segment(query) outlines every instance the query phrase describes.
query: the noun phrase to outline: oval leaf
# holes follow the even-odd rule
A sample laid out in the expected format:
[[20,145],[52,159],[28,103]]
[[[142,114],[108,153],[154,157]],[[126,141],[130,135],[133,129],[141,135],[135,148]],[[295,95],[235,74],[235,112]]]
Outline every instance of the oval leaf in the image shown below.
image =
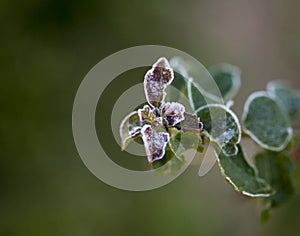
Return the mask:
[[240,145],[237,145],[238,151],[236,155],[230,156],[225,155],[222,151],[218,150],[220,148],[216,147],[217,158],[219,167],[222,173],[225,178],[234,188],[234,189],[243,194],[252,197],[267,197],[274,193],[274,191],[267,182],[260,178],[259,177],[257,171],[254,166],[250,165],[245,156]]
[[207,99],[200,91],[193,82],[192,79],[189,79],[187,83],[187,88],[189,101],[192,108],[195,110],[199,109],[201,107],[206,105],[207,103]]
[[212,67],[208,70],[218,86],[223,97],[224,101],[228,101],[232,99],[238,92],[240,88],[241,83],[240,76],[241,73],[239,68],[235,66],[228,64],[221,64]]
[[140,135],[141,129],[141,124],[138,112],[137,113],[136,111],[129,114],[125,117],[121,123],[120,128],[120,134],[122,146],[121,144],[121,147],[123,151],[129,143]]
[[291,139],[292,135],[292,129],[290,125],[289,119],[286,113],[276,101],[275,99],[265,92],[256,92],[250,95],[245,104],[243,116],[243,126],[245,133],[251,136],[251,138],[264,148],[268,150],[276,151],[280,151],[284,149],[287,145]]
[[272,81],[268,83],[267,88],[268,91],[275,95],[277,101],[281,104],[283,109],[292,117],[293,117],[298,113],[300,112],[300,102],[299,95],[296,93],[299,92],[292,89],[283,81]]
[[165,90],[167,86],[171,83],[174,77],[174,74],[166,58],[160,58],[152,67],[146,74],[144,80],[144,89],[148,103],[153,107],[160,107],[160,105],[164,103],[164,100],[166,95]]
[[194,149],[200,152],[202,152],[203,151],[202,146],[202,141],[201,137],[199,133],[191,132],[185,132],[179,131],[174,128],[172,128],[168,130],[171,134],[169,145],[170,148],[177,158],[182,159],[182,156],[185,151],[189,149]]
[[170,102],[172,103],[167,103],[163,105],[162,110],[162,116],[168,126],[173,126],[184,120],[184,116],[185,108],[182,104],[175,102]]
[[292,180],[292,176],[294,168],[291,158],[282,153],[263,152],[255,155],[255,160],[256,166],[258,170],[259,176],[267,181],[276,191],[276,193],[266,200],[271,203],[269,207],[275,207],[289,200],[294,193],[294,188]]
[[238,120],[235,114],[226,107],[222,105],[214,104],[211,105],[207,105],[203,107],[196,111],[196,113],[200,119],[203,124],[203,128],[205,132],[210,139],[212,141],[218,144],[218,145],[223,151],[227,155],[234,155],[237,153],[237,149],[236,144],[240,143],[241,137],[241,128]]
[[144,125],[142,129],[141,130],[142,138],[144,143],[145,149],[147,156],[149,164],[150,163],[157,160],[162,159],[165,154],[165,149],[168,143],[170,138],[168,133],[160,130],[153,126],[149,125]]

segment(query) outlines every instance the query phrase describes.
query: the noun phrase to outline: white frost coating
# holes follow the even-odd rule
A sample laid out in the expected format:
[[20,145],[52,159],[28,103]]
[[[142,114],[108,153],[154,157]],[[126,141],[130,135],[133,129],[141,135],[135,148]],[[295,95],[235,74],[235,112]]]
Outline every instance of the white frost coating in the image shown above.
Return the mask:
[[[287,146],[291,139],[293,135],[293,130],[291,127],[287,127],[287,131],[288,135],[286,139],[282,144],[281,146],[277,147],[273,147],[266,144],[262,142],[249,130],[243,125],[243,129],[245,133],[249,135],[254,141],[262,147],[268,150],[275,151],[281,151]],[[258,91],[253,93],[248,97],[248,98],[245,103],[242,118],[242,123],[244,124],[247,116],[248,116],[250,104],[251,104],[253,100],[259,97],[265,97],[270,99],[274,101],[279,107],[281,106],[277,101],[275,96],[273,93],[269,93],[265,91]]]
[[[194,87],[199,90],[199,91],[204,97],[208,98],[213,101],[218,103],[222,103],[223,105],[223,98],[221,98],[204,90],[203,88],[193,81],[193,78],[189,76],[188,72],[187,72],[190,68],[183,60],[183,59],[179,57],[175,57],[170,60],[170,62],[171,66],[179,73],[183,76],[185,80],[187,85],[188,97],[190,104],[191,108],[194,110],[196,109],[192,98],[191,85],[193,84]],[[236,82],[236,86],[240,87],[240,82]],[[184,64],[187,68],[181,65]],[[237,67],[235,68],[238,70],[239,70]]]
[[209,69],[209,71],[215,70],[219,70],[221,69],[222,71],[231,73],[233,75],[232,80],[232,86],[229,92],[224,96],[224,100],[229,100],[236,96],[237,92],[238,93],[241,86],[241,81],[240,76],[241,78],[241,73],[240,69],[236,66],[229,64],[225,63],[221,63],[221,64],[214,66]]
[[175,102],[169,102],[165,104],[164,104],[163,108],[163,112],[165,115],[169,115],[173,113],[178,114],[183,114],[185,112],[185,108],[182,104]]
[[[145,79],[144,84],[144,90],[148,104],[149,104],[153,107],[156,107],[151,103],[154,101],[150,100],[150,98],[155,97],[155,99],[156,101],[159,97],[160,103],[163,103],[165,99],[166,95],[165,88],[166,90],[167,85],[162,84],[162,83],[160,84],[156,82],[152,81],[146,81]],[[149,94],[148,92],[148,88],[150,89]],[[150,87],[147,87],[148,86]]]
[[162,89],[166,86],[164,86],[159,83],[155,81],[146,81],[149,83],[149,87],[151,95],[152,96],[157,97],[161,95],[161,93]]
[[[238,129],[238,142],[237,140],[236,144],[240,143],[241,139],[241,127],[239,123],[239,121],[236,115],[229,109],[225,106],[220,104],[208,104],[210,105],[206,105],[197,109],[195,113],[197,114],[200,111],[207,108],[209,109],[211,107],[215,107],[222,108],[233,117],[234,120],[237,125]],[[209,135],[211,134],[208,134],[212,141],[218,141]],[[201,120],[201,117],[200,118]],[[213,117],[212,118],[213,120]]]
[[245,191],[242,191],[241,193],[247,196],[252,197],[268,197],[274,194],[252,194]]
[[185,64],[183,63],[183,59],[179,57],[173,57],[172,59],[171,57],[170,63],[171,67],[177,72],[182,75],[185,80],[188,78],[188,74],[187,71],[191,68],[186,68],[181,64]]
[[[226,175],[225,172],[225,171],[221,165],[221,164],[218,157],[218,153],[215,151],[214,151],[217,158],[218,165],[220,170],[222,174],[225,178],[233,187],[236,191],[240,192],[245,195],[247,196],[254,197],[268,197],[272,195],[270,194],[255,194],[244,191],[241,191],[235,184],[231,179],[231,178]],[[260,177],[258,175],[258,171],[254,165],[248,161],[248,159],[244,152],[243,151],[243,155],[246,162],[247,164],[248,162],[249,166],[253,168],[255,176],[259,181],[260,179]]]
[[[165,90],[167,86],[171,84],[174,78],[174,73],[168,61],[165,57],[161,57],[154,63],[151,69],[146,72],[144,82],[144,90],[148,103],[153,107],[154,107],[150,100],[150,97],[155,97],[155,98],[160,100],[160,103],[163,103],[166,96]],[[162,80],[160,81],[155,81],[150,79],[153,74],[154,76],[154,70],[158,67],[160,67],[169,70],[171,78],[166,82]],[[148,94],[148,89],[150,90]]]
[[188,78],[187,83],[187,89],[189,102],[192,109],[195,110],[195,105],[193,101],[191,88],[191,84],[193,80],[192,78]]
[[170,139],[169,133],[165,132],[160,132],[153,129],[151,125],[144,125],[141,131],[143,142],[144,142],[145,150],[149,164],[156,160],[162,159],[165,154],[165,150],[166,146]]
[[280,104],[283,109],[290,114],[290,109],[286,107],[286,105],[282,99],[277,95],[276,90],[279,89],[284,89],[286,93],[287,92],[291,93],[292,96],[294,96],[294,102],[298,103],[299,108],[300,106],[300,92],[296,90],[292,89],[292,88],[291,84],[286,81],[280,80],[274,80],[276,81],[272,81],[267,84],[267,90],[276,97],[276,101]]
[[226,131],[222,134],[216,138],[216,141],[220,143],[225,143],[226,145],[229,141],[234,135],[234,130],[230,129],[227,131]]
[[162,114],[167,122],[169,124],[167,125],[173,126],[180,122],[184,120],[184,116],[185,108],[182,104],[175,102],[169,102],[165,104],[164,105],[162,109]]
[[123,129],[125,126],[126,122],[128,122],[129,118],[134,115],[139,114],[136,111],[129,113],[122,121],[120,125],[120,127],[119,131],[121,139],[122,145],[123,147],[129,139],[132,138],[133,135],[136,135],[141,128],[142,127],[137,126],[135,130],[137,132],[131,133],[133,134],[128,133],[129,135],[128,137],[124,137],[123,134]]
[[285,82],[287,81],[279,80],[274,80],[276,81],[272,81],[268,83],[266,87],[267,87],[267,91],[271,91],[270,92],[275,94],[276,87],[277,88],[288,88],[290,87],[289,83]]
[[[217,143],[220,147],[222,150],[227,144],[231,144],[235,146],[235,153],[234,153],[230,155],[234,155],[237,154],[238,148],[237,150],[236,144],[239,144],[241,140],[241,127],[238,120],[237,116],[230,110],[225,106],[224,105],[216,104],[208,104],[210,105],[206,105],[197,109],[195,113],[197,114],[200,111],[204,109],[214,107],[221,108],[225,110],[225,112],[229,113],[229,115],[231,115],[233,119],[236,124],[238,130],[238,134],[237,141],[233,143],[229,143],[229,140],[234,137],[234,133],[233,130],[226,131],[216,137],[214,136],[217,136],[206,131],[204,131],[205,135],[207,135],[210,139],[212,141]],[[224,130],[226,130],[226,127],[223,127]],[[212,120],[214,119],[212,114]],[[225,153],[224,151],[225,155],[228,155]]]
[[229,100],[228,102],[227,100],[226,107],[229,109],[234,105],[234,101],[233,100]]
[[[151,108],[147,105],[143,105],[145,106],[141,109],[138,109],[138,115],[141,122],[143,122],[145,119],[150,118],[152,117],[150,116],[153,116]],[[145,115],[142,113],[147,113],[145,114],[146,116],[147,117],[142,116]]]
[[198,89],[203,96],[210,99],[215,102],[222,103],[223,105],[224,101],[223,103],[223,98],[210,93],[209,92],[204,90],[198,83],[194,83],[192,78],[191,83],[196,89]]

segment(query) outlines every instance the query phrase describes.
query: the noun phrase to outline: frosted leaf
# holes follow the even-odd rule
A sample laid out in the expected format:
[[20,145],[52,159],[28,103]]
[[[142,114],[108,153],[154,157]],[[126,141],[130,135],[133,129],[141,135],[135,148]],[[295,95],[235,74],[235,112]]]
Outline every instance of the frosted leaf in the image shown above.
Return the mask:
[[235,190],[247,196],[254,197],[267,197],[275,193],[270,185],[263,179],[258,176],[257,170],[254,166],[250,164],[241,147],[240,144],[236,145],[237,151],[233,150],[232,153],[237,152],[234,154],[229,156],[219,149],[219,147],[215,146],[218,164],[222,174],[229,183],[229,184],[233,186]]
[[141,131],[141,123],[138,114],[138,112],[132,112],[125,117],[121,123],[120,128],[120,134],[122,145],[122,150],[124,150],[130,141],[139,136]]
[[243,115],[242,119],[244,132],[250,136],[255,142],[265,149],[278,152],[284,150],[287,146],[291,140],[293,132],[289,118],[287,112],[283,110],[281,104],[277,101],[275,96],[271,94],[264,91],[259,91],[250,95],[245,103]]
[[161,131],[150,125],[144,125],[141,131],[142,137],[144,144],[147,157],[149,163],[153,163],[152,162],[163,158],[165,151],[166,146],[169,141],[170,137],[168,133],[166,132]]
[[139,119],[141,122],[149,121],[150,123],[153,119],[154,121],[154,116],[152,111],[150,107],[147,105],[145,105],[142,109],[138,109],[138,113]]
[[183,76],[184,78],[188,78],[188,72],[187,72],[190,68],[190,67],[184,59],[180,57],[173,57],[170,61],[170,63],[173,69]]
[[278,80],[268,82],[267,89],[270,93],[275,95],[275,97],[274,97],[282,107],[284,111],[288,113],[291,118],[296,118],[297,114],[299,114],[300,106],[300,101],[299,92],[297,91],[292,87],[284,81]]
[[166,95],[165,90],[167,86],[171,83],[174,77],[174,74],[166,58],[160,58],[152,67],[146,74],[144,80],[144,88],[147,100],[149,104],[153,107],[160,107],[160,105],[164,103],[164,100]]
[[236,155],[237,149],[236,145],[240,142],[241,138],[241,128],[238,119],[234,113],[225,106],[217,104],[211,104],[201,108],[196,111],[196,114],[200,117],[203,124],[204,133],[210,138],[210,140],[218,144],[226,156]]
[[235,66],[229,64],[221,63],[223,64],[216,65],[212,67],[208,70],[212,76],[216,83],[219,89],[224,100],[224,101],[228,101],[234,98],[240,89],[241,81],[240,76],[241,78],[241,72],[239,68]]
[[200,123],[200,118],[198,118],[195,114],[191,114],[186,112],[184,114],[184,119],[180,124],[181,130],[184,132],[189,132],[187,131],[196,132],[202,132],[203,128],[203,125],[201,121]]
[[162,115],[168,126],[173,126],[182,121],[183,119],[184,121],[184,116],[185,108],[182,104],[174,102],[170,102],[172,103],[165,103],[162,109]]

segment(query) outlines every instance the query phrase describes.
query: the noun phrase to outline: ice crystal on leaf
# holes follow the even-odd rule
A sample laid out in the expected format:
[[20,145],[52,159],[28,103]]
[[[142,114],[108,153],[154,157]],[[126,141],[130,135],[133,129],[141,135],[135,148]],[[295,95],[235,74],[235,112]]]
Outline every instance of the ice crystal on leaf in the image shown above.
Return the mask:
[[[122,141],[122,148],[124,149],[128,143],[136,137],[141,136],[144,143],[146,155],[149,163],[163,158],[164,156],[166,147],[170,140],[169,128],[174,127],[180,129],[180,124],[182,121],[185,126],[189,123],[184,123],[185,115],[189,117],[192,115],[185,112],[185,108],[182,104],[175,102],[171,102],[165,103],[164,101],[166,94],[166,87],[171,83],[174,78],[174,73],[169,64],[166,58],[160,58],[145,75],[144,82],[144,91],[149,105],[146,105],[141,109],[126,116],[122,122],[120,128],[120,133]],[[197,129],[199,127],[203,128],[201,122],[197,119],[195,119]],[[195,127],[190,127],[194,130],[195,130]]]
[[153,107],[158,107],[165,102],[164,101],[166,95],[165,90],[168,85],[173,81],[174,77],[174,73],[169,64],[169,63],[166,58],[160,58],[152,67],[146,74],[144,80],[144,88],[147,100],[149,104]]

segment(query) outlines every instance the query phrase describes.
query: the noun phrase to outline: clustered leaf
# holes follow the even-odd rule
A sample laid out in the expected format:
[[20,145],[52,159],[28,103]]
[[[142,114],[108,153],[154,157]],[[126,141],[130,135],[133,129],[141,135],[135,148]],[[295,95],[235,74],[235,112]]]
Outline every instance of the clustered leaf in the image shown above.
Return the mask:
[[299,91],[292,89],[284,81],[270,81],[267,86],[267,91],[256,92],[250,95],[245,104],[243,116],[243,128],[245,132],[265,150],[259,153],[255,157],[255,161],[260,177],[266,180],[275,190],[275,194],[264,199],[266,207],[261,213],[261,220],[264,224],[270,217],[270,210],[289,200],[294,193],[294,188],[292,178],[294,167],[292,160],[286,153],[288,148],[291,148],[293,133],[291,122],[299,113],[300,109],[300,101],[298,97]]
[[[120,128],[120,134],[122,142],[122,149],[124,149],[130,141],[134,140],[136,137],[141,136],[143,141],[147,158],[149,163],[152,163],[161,159],[165,156],[168,145],[170,141],[170,134],[173,127],[181,132],[190,129],[199,131],[201,129],[202,125],[198,118],[196,119],[190,119],[191,115],[185,111],[185,107],[181,104],[176,102],[169,102],[165,103],[166,89],[169,84],[174,80],[174,73],[169,64],[166,58],[160,58],[145,75],[144,82],[144,91],[149,105],[144,105],[144,107],[126,116],[122,122]],[[189,118],[184,122],[186,116]],[[181,127],[181,122],[183,125],[183,130]],[[196,124],[192,124],[193,121]]]
[[[126,147],[129,142],[137,137],[142,137],[148,160],[154,167],[160,167],[161,173],[174,173],[185,163],[184,154],[188,149],[195,149],[199,152],[203,152],[203,145],[207,140],[213,144],[219,167],[224,177],[236,191],[251,197],[263,197],[266,207],[261,214],[261,218],[264,223],[269,218],[271,209],[289,200],[294,193],[294,188],[292,178],[294,167],[293,163],[286,150],[292,139],[293,133],[291,125],[291,121],[300,114],[300,91],[292,88],[281,81],[273,81],[268,84],[267,91],[256,92],[250,95],[245,104],[242,119],[242,126],[244,133],[250,136],[264,150],[255,156],[255,165],[250,163],[244,153],[241,145],[242,129],[237,117],[230,107],[240,87],[240,70],[235,66],[227,64],[221,64],[210,68],[209,71],[219,91],[207,91],[193,78],[197,69],[190,67],[189,63],[181,58],[175,57],[169,62],[164,58],[160,58],[145,75],[144,82],[145,95],[149,104],[125,117],[120,128],[120,134],[122,141],[122,150]],[[182,104],[175,102],[165,102],[166,90],[170,84],[180,91],[186,96],[195,112],[192,114],[187,112]],[[218,98],[221,93],[222,99]]]

